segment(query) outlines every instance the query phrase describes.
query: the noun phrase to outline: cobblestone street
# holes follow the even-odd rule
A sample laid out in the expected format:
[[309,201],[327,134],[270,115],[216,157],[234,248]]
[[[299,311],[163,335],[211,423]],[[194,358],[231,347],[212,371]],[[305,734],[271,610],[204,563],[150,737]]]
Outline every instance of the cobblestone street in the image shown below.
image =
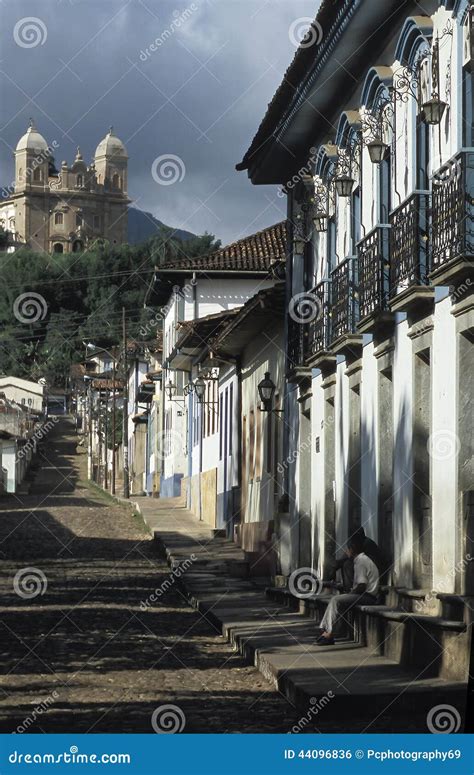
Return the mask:
[[[145,612],[139,607],[170,573],[166,564],[157,557],[156,549],[142,521],[85,482],[85,455],[76,453],[77,436],[68,420],[62,420],[42,447],[43,462],[28,496],[3,498],[0,508],[1,587],[2,603],[0,731],[59,732],[153,732],[151,717],[156,707],[169,703],[179,706],[186,718],[185,732],[287,732],[300,716],[262,677],[254,667],[247,666],[206,620],[190,607],[175,584]],[[24,568],[37,569],[43,593],[31,598],[25,577],[21,595],[14,589],[14,577]]]

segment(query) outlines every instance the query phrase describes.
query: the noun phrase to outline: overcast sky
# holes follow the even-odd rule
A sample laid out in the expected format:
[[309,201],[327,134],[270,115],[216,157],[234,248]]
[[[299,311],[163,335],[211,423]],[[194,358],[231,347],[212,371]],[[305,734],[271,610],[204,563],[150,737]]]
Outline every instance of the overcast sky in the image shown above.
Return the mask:
[[[0,183],[7,186],[13,178],[12,152],[31,115],[48,143],[57,142],[56,161],[72,161],[78,144],[87,163],[111,123],[129,152],[129,193],[138,208],[149,211],[170,225],[201,233],[207,230],[227,243],[283,219],[286,206],[274,187],[253,187],[244,172],[238,173],[234,169],[248,147],[269,102],[295,52],[295,39],[301,36],[305,18],[313,18],[320,0],[40,0],[0,0]],[[172,155],[171,165],[155,160]]]

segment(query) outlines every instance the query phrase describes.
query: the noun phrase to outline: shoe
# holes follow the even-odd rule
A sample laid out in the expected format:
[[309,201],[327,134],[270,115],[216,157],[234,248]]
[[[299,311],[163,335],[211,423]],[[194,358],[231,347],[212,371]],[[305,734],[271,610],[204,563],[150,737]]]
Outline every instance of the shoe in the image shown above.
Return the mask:
[[320,636],[316,641],[316,645],[321,646],[335,645],[335,641],[333,637],[328,638],[323,636]]

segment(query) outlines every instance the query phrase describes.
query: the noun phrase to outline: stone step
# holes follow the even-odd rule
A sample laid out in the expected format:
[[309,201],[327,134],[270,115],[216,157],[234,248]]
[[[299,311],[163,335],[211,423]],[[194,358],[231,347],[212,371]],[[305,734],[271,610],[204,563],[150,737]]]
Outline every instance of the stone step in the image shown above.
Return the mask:
[[203,616],[212,622],[243,656],[257,666],[263,676],[302,711],[323,704],[325,721],[356,715],[369,723],[376,716],[390,709],[390,713],[414,712],[413,699],[416,694],[416,713],[423,716],[438,702],[452,702],[462,715],[464,709],[465,683],[424,676],[420,670],[404,669],[393,659],[380,655],[369,646],[365,646],[348,639],[339,639],[332,648],[321,649],[315,645],[316,627],[306,616],[288,610],[277,603],[267,604],[262,611],[261,595],[255,594],[251,602],[239,595],[232,600],[227,597],[217,602],[215,594],[209,593],[205,596],[193,595],[190,600]]
[[474,623],[474,596],[443,593],[438,593],[437,597],[440,602],[441,608],[441,614],[447,618],[454,618],[465,622],[466,624],[471,625]]
[[[377,730],[391,731],[395,719],[407,717],[406,728],[410,731],[426,732],[426,714],[435,704],[452,704],[463,716],[467,682],[425,675],[423,670],[402,666],[385,654],[366,643],[348,638],[337,640],[335,647],[321,648],[315,644],[317,634],[316,619],[323,613],[326,603],[321,598],[300,600],[281,587],[267,588],[267,594],[249,578],[240,579],[210,571],[209,564],[202,563],[191,567],[183,574],[179,581],[190,602],[215,629],[219,632],[301,711],[303,719],[309,711],[316,726],[315,708],[325,721],[359,717],[367,720],[367,732],[374,719],[385,719]],[[182,515],[158,513],[155,509],[145,518],[165,550],[170,563],[194,553],[198,558],[207,557],[219,560],[230,551],[221,539],[205,538],[198,523],[183,510]],[[390,626],[405,626],[406,611],[400,611],[401,622],[392,621],[358,612],[357,617]],[[242,554],[229,554],[236,559],[242,558]],[[466,633],[451,633],[465,638]],[[235,552],[241,551],[231,544]]]
[[[417,613],[386,605],[373,605],[371,606],[356,606],[347,616],[349,631],[357,641],[367,644],[378,654],[388,657],[404,667],[415,667],[431,676],[436,676],[449,680],[467,681],[469,644],[466,623],[458,619],[448,619],[443,617]],[[283,605],[288,609],[308,616],[319,624],[332,595],[328,594],[315,595],[304,599],[298,599],[288,589],[274,588],[266,589],[267,596]],[[413,600],[422,599],[421,594],[414,590]]]
[[467,681],[468,671],[469,633],[464,622],[380,607],[362,606],[356,616],[361,617],[358,623],[363,641],[378,653],[394,660],[402,666],[422,670],[425,675],[436,676],[449,680]]

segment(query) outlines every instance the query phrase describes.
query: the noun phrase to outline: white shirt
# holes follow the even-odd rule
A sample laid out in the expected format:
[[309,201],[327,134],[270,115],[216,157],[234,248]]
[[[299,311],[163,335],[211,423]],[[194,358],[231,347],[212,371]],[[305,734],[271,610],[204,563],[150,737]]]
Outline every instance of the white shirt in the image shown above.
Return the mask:
[[379,573],[376,565],[365,553],[361,553],[354,558],[354,587],[356,587],[360,584],[366,584],[366,592],[376,596],[379,588]]

